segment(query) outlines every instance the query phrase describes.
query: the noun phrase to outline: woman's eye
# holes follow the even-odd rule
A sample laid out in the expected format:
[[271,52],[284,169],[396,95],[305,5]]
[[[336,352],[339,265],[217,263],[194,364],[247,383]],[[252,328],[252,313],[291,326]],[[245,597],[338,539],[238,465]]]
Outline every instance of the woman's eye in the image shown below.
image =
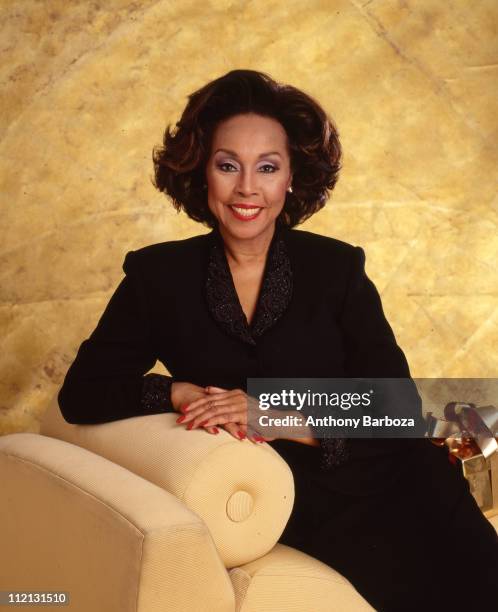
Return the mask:
[[278,169],[276,168],[270,164],[264,164],[266,165],[260,167],[263,169],[264,168],[270,168],[270,172],[263,172],[266,173],[272,173],[276,171]]
[[218,166],[221,170],[225,171],[224,168],[226,166],[231,166],[233,169],[234,165],[228,162],[224,162],[224,163],[218,165]]

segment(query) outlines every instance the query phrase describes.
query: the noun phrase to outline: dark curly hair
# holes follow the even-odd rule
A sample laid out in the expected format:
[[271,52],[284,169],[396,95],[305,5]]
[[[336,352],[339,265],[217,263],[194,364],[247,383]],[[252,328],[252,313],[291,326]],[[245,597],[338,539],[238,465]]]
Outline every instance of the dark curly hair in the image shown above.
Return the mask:
[[278,83],[265,73],[252,70],[236,69],[212,81],[188,96],[188,103],[174,130],[167,124],[162,147],[154,147],[152,155],[155,173],[153,184],[159,190],[169,195],[178,213],[183,209],[190,218],[212,228],[218,224],[207,203],[207,192],[203,187],[205,183],[205,168],[210,155],[212,139],[215,129],[220,122],[235,115],[253,113],[275,119],[284,127],[288,138],[293,191],[286,193],[286,200],[277,222],[292,227],[303,222],[324,206],[328,198],[328,190],[332,190],[337,182],[342,152],[336,127],[323,109],[312,97],[290,85]]

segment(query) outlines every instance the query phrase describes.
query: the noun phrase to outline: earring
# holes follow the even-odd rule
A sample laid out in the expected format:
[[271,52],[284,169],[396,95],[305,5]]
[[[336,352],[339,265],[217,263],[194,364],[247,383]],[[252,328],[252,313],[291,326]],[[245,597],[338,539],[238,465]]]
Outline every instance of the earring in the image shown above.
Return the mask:
[[288,186],[290,187],[286,190],[291,193],[293,192],[292,186]]

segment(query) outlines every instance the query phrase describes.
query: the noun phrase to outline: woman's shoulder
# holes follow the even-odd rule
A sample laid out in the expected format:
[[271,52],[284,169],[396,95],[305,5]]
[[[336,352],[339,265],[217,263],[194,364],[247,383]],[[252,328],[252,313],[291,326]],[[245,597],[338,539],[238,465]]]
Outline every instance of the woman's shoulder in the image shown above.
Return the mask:
[[288,243],[296,252],[300,252],[315,256],[326,255],[327,257],[334,256],[348,258],[352,257],[359,247],[345,241],[333,237],[305,230],[300,230],[293,228],[287,230]]
[[195,279],[202,273],[208,241],[209,234],[201,234],[182,239],[170,240],[146,245],[127,252],[125,256],[122,267],[125,274],[138,275],[145,282],[156,288],[165,284],[163,279],[167,278],[170,286],[180,287],[190,279]]
[[164,263],[165,260],[180,260],[186,263],[191,258],[195,258],[206,246],[209,234],[208,233],[196,235],[182,239],[171,240],[150,244],[133,250],[133,255],[141,261],[150,264],[155,262]]

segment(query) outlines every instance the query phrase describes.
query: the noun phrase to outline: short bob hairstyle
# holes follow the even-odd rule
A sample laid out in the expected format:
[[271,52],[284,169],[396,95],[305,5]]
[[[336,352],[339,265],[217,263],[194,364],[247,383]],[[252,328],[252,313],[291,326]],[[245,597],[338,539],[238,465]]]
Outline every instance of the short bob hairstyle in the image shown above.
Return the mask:
[[328,191],[333,189],[337,181],[340,168],[341,150],[337,128],[320,105],[309,95],[290,85],[278,83],[265,73],[252,70],[236,69],[212,81],[188,96],[188,103],[175,129],[170,131],[170,123],[166,127],[162,147],[154,147],[152,155],[155,173],[153,184],[158,190],[169,195],[177,212],[183,210],[190,218],[211,228],[216,227],[218,222],[208,207],[205,173],[206,165],[210,155],[213,134],[219,123],[235,115],[253,113],[272,118],[280,122],[287,134],[290,152],[290,164],[293,177],[292,192],[287,192],[284,206],[276,222],[291,227],[300,224],[322,208],[328,199]]

